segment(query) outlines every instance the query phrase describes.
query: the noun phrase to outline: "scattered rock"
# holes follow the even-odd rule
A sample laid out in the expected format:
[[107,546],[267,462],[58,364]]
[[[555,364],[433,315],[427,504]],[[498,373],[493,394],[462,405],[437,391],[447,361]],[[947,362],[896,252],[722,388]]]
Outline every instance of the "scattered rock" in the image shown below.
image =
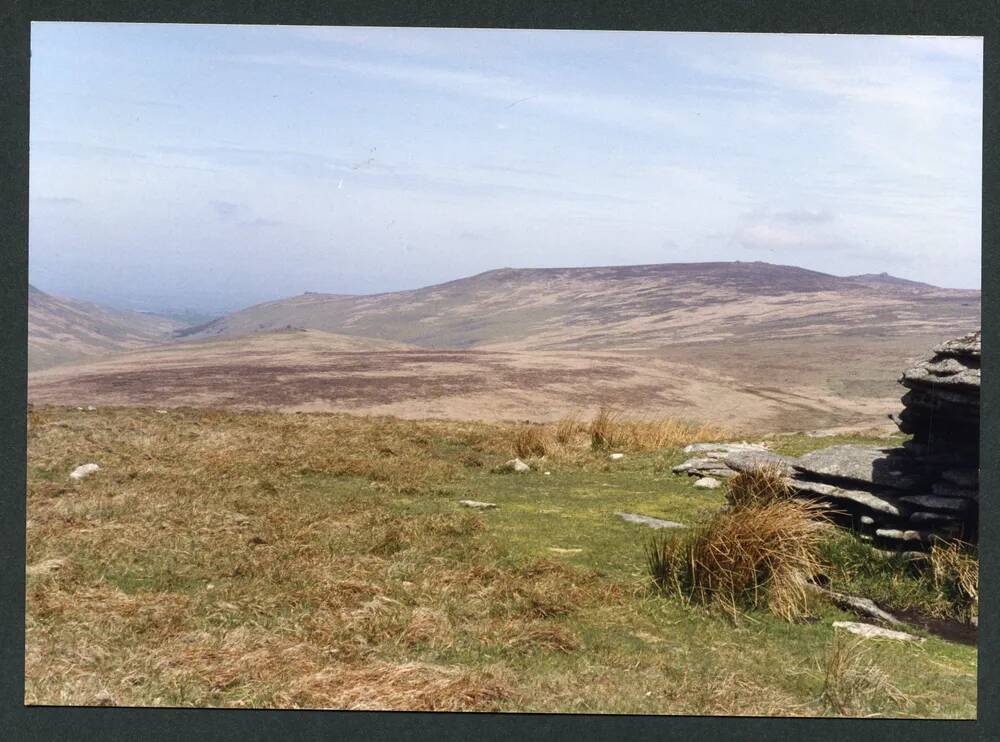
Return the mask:
[[88,463],[75,468],[69,475],[70,479],[76,480],[80,480],[101,469],[98,464],[92,463]]
[[928,531],[903,530],[896,528],[876,528],[874,534],[880,538],[889,539],[896,541],[918,541],[929,542],[934,538],[934,534]]
[[836,592],[811,583],[806,583],[808,588],[824,596],[839,607],[859,612],[872,618],[878,619],[892,625],[903,625],[903,622],[891,614],[881,609],[871,599]]
[[654,529],[669,528],[685,528],[683,524],[642,515],[622,512],[616,512],[615,515],[629,522],[646,525]]
[[717,479],[710,477],[702,477],[694,482],[693,487],[707,489],[715,489],[721,486],[721,482]]
[[159,409],[155,411],[158,414],[167,414],[168,411],[164,409]]
[[117,705],[111,693],[106,689],[101,689],[94,697],[92,703],[88,705],[91,705],[105,707],[112,707]]
[[483,502],[472,500],[460,500],[458,504],[461,506],[476,509],[495,509],[499,507],[494,503]]
[[900,631],[892,630],[879,627],[871,624],[843,621],[835,621],[833,624],[834,628],[843,628],[849,632],[867,638],[879,638],[908,641],[924,642],[923,638]]
[[625,457],[623,453],[611,453],[608,457],[612,460],[619,460]]
[[96,411],[96,407],[92,405],[88,405],[85,409],[87,410],[85,411]]
[[544,474],[546,476],[550,476],[551,474],[551,472],[549,471],[545,471]]
[[504,463],[501,469],[507,471],[511,471],[520,473],[524,473],[531,470],[530,466],[519,458],[515,458]]

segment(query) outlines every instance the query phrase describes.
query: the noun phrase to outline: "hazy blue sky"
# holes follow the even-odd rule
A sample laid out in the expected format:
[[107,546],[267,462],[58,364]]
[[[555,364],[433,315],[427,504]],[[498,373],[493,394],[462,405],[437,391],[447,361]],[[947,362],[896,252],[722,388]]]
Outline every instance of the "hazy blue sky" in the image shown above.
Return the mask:
[[982,43],[980,39],[899,37],[36,23],[32,25],[30,279],[44,290],[130,307],[223,310],[306,291],[361,293],[415,287],[498,268],[762,259],[844,275],[883,271],[940,285],[980,287]]

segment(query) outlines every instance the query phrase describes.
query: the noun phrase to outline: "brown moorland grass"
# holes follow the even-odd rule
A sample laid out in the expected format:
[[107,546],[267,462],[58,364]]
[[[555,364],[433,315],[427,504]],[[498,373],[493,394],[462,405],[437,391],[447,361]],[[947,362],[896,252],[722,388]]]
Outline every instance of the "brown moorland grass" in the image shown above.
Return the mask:
[[[641,713],[828,714],[822,701],[822,650],[832,633],[828,622],[788,626],[761,611],[752,622],[733,623],[709,610],[649,591],[635,539],[645,531],[612,516],[622,508],[692,522],[723,504],[722,493],[693,493],[687,480],[668,473],[681,454],[670,448],[615,461],[590,449],[588,433],[577,429],[567,444],[555,441],[546,470],[506,477],[489,472],[509,457],[513,426],[364,417],[191,410],[100,409],[94,412],[36,406],[29,418],[25,694],[26,704],[356,708]],[[929,640],[920,649],[890,649],[881,665],[896,685],[920,700],[901,713],[965,717],[975,712],[975,651]],[[498,510],[464,511],[456,502],[465,497],[499,502]],[[91,460],[102,470],[79,482],[68,481],[68,471]]]

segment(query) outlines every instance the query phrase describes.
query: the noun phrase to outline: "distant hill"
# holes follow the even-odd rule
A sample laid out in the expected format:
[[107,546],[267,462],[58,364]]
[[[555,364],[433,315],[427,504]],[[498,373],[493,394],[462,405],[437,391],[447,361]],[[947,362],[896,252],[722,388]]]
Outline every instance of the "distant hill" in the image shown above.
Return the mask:
[[90,357],[137,348],[171,340],[173,332],[182,327],[182,323],[175,320],[146,313],[117,310],[84,301],[54,296],[29,285],[28,320],[28,358],[29,370],[35,370]]
[[590,268],[502,269],[420,289],[364,296],[311,293],[251,307],[177,334],[201,340],[272,330],[289,325],[347,335],[389,339],[432,349],[649,350],[678,343],[787,338],[826,334],[892,335],[979,326],[979,291],[945,289],[884,275],[841,277],[795,267],[756,262],[716,262]]

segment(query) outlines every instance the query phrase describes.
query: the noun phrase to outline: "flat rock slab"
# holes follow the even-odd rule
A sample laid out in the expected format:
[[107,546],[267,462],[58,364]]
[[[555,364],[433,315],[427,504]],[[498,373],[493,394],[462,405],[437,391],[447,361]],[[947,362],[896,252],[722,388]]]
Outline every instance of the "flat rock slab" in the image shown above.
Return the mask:
[[855,445],[838,445],[817,450],[804,455],[791,464],[797,471],[816,477],[851,481],[913,491],[927,483],[920,465],[899,448]]
[[948,512],[963,513],[967,512],[975,502],[973,501],[961,498],[947,497],[943,497],[932,495],[913,495],[899,498],[902,502],[931,510],[939,510]]
[[904,632],[888,629],[865,623],[842,621],[836,621],[832,624],[834,628],[843,628],[849,632],[867,638],[874,638],[889,639],[903,641],[908,641],[923,642],[923,638]]
[[789,482],[796,492],[811,497],[818,497],[835,501],[843,501],[862,506],[877,513],[898,517],[905,516],[909,510],[904,504],[901,508],[896,498],[863,490],[850,489],[823,483],[801,480],[794,478]]
[[768,451],[768,447],[762,443],[695,443],[687,446],[682,451],[686,453],[720,453],[727,454],[742,451]]
[[959,487],[970,489],[978,488],[979,484],[979,473],[978,469],[968,468],[950,468],[941,472],[942,479]]
[[721,486],[721,482],[717,479],[710,477],[702,477],[694,482],[693,486],[697,488],[708,489],[715,489]]
[[935,347],[932,351],[936,354],[958,357],[981,358],[981,331],[975,331],[965,336],[947,341]]
[[956,497],[974,500],[978,500],[979,496],[979,489],[970,489],[957,486],[947,482],[935,482],[931,488],[932,494],[942,497]]
[[914,523],[945,524],[958,524],[960,521],[955,517],[946,514],[923,511],[913,512],[909,517],[909,520]]
[[763,467],[775,467],[787,474],[791,472],[791,466],[797,459],[780,455],[767,451],[736,451],[727,455],[724,461],[727,467],[736,472],[744,472]]
[[483,502],[472,500],[460,500],[458,504],[461,506],[476,509],[495,509],[498,507],[495,503]]
[[651,517],[639,514],[620,512],[614,514],[628,522],[645,525],[655,529],[670,528],[685,528],[683,524]]

